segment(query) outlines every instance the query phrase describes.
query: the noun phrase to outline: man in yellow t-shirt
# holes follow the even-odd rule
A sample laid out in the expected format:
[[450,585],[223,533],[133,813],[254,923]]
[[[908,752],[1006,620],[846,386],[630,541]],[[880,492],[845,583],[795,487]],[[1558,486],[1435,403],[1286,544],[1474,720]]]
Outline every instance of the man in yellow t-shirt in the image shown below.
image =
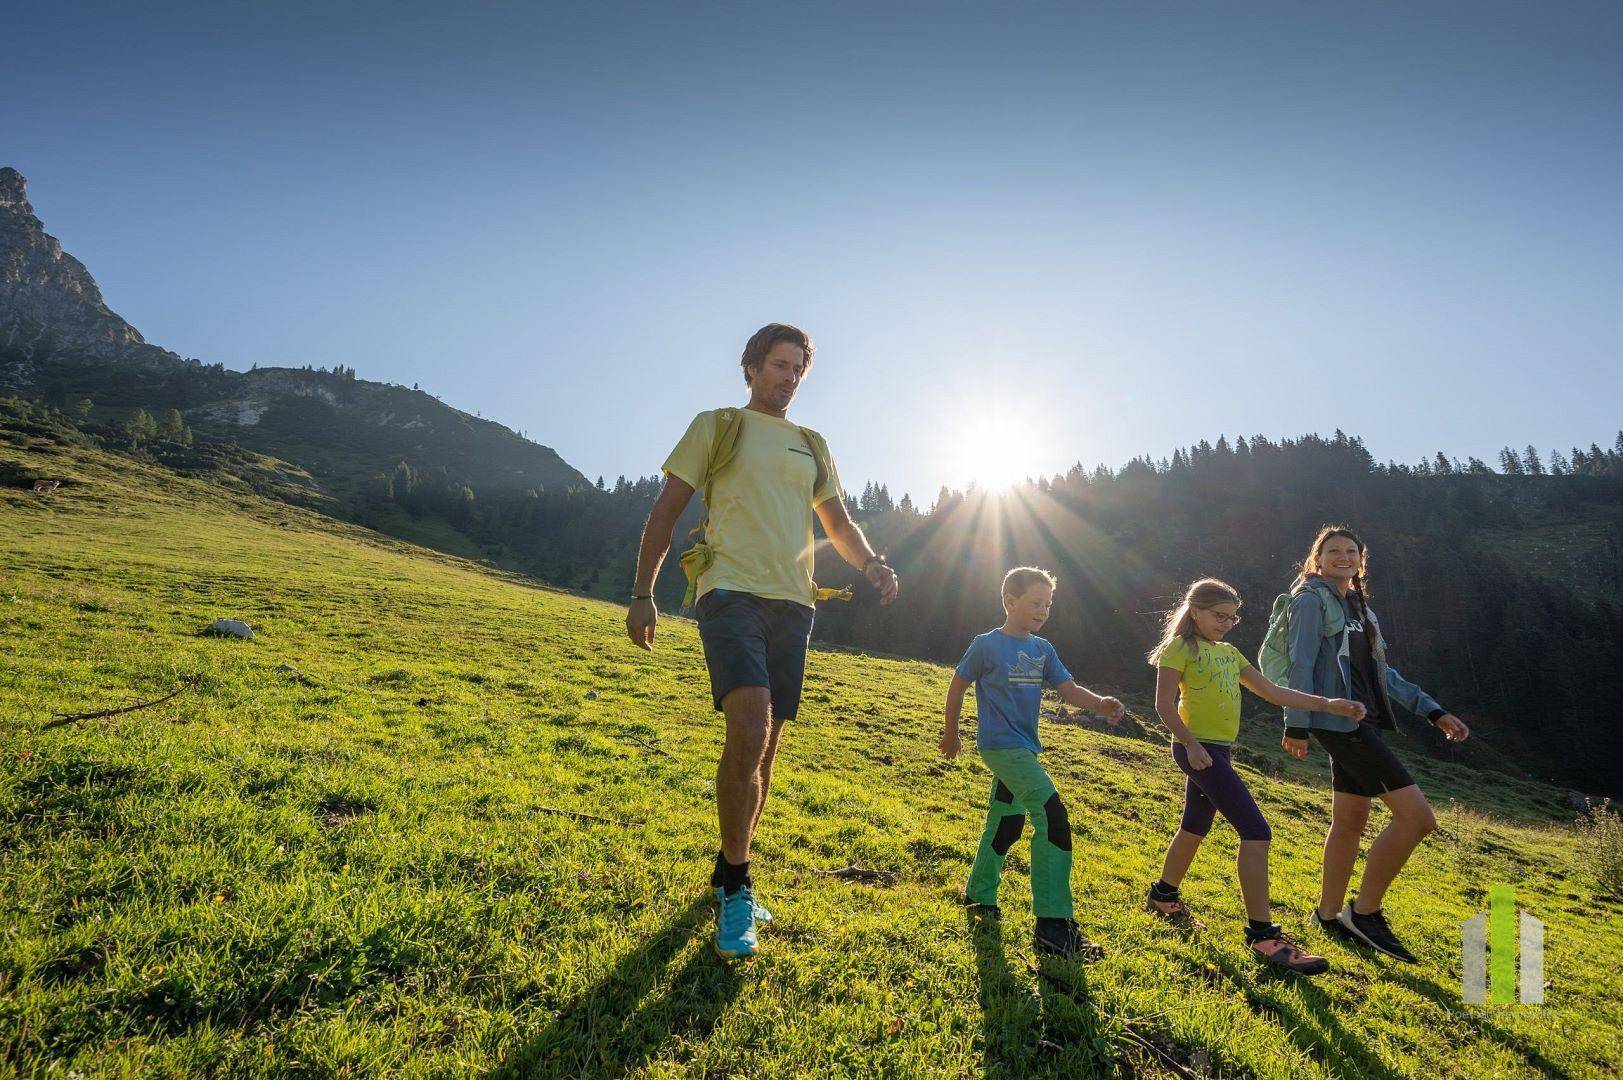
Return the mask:
[[[711,882],[719,902],[716,951],[729,959],[756,954],[756,926],[772,917],[754,897],[749,871],[750,845],[767,796],[782,725],[798,711],[813,615],[814,513],[836,551],[878,590],[882,604],[897,596],[898,578],[849,517],[831,458],[821,484],[812,438],[785,417],[814,356],[810,337],[791,325],[773,323],[754,333],[745,347],[740,362],[750,395],[736,456],[710,479],[706,540],[715,558],[699,579],[696,610],[715,708],[726,717],[726,739],[716,783],[721,842]],[[664,464],[665,485],[645,525],[627,623],[629,637],[639,648],[652,649],[658,613],[651,593],[679,516],[705,482],[717,413],[699,413]]]

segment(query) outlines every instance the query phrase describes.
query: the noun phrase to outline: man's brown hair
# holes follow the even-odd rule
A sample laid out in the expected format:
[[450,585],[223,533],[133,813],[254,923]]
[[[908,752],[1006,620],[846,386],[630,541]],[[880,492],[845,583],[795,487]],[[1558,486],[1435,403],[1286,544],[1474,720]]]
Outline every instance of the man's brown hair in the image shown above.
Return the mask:
[[773,346],[781,342],[787,342],[803,350],[805,357],[805,372],[809,372],[815,351],[812,341],[804,331],[792,325],[781,323],[770,323],[755,332],[745,345],[741,359],[746,385],[750,383],[752,370],[758,370]]

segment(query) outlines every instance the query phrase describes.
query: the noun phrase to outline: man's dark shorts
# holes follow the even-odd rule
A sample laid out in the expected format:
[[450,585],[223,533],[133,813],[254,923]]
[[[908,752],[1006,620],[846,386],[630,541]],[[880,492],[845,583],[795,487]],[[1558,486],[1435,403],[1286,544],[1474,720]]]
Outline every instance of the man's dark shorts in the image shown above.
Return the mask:
[[763,598],[747,593],[715,588],[700,598],[695,608],[716,710],[721,711],[724,695],[741,686],[758,686],[770,689],[772,718],[792,719],[797,712],[802,690],[807,650],[814,617],[813,608],[790,601]]
[[1385,792],[1397,790],[1415,783],[1401,762],[1383,740],[1378,730],[1369,723],[1360,723],[1355,731],[1345,732],[1313,729],[1313,734],[1329,754],[1331,760],[1332,788],[1337,792],[1372,798],[1378,797]]

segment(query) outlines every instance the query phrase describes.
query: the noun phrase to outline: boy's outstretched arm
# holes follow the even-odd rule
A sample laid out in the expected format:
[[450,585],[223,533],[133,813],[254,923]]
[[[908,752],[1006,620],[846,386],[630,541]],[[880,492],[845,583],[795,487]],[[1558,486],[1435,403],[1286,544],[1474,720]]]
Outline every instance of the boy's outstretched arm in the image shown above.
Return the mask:
[[1101,696],[1079,685],[1073,680],[1068,680],[1056,687],[1056,691],[1065,703],[1093,712],[1101,714],[1113,725],[1119,722],[1125,712],[1125,705],[1115,697]]
[[955,674],[951,679],[946,697],[944,730],[939,746],[943,755],[949,759],[955,758],[961,749],[961,741],[959,731],[959,723],[964,696],[971,683]]
[[1248,665],[1241,673],[1240,680],[1245,687],[1272,704],[1308,711],[1333,713],[1357,720],[1364,718],[1366,710],[1362,703],[1348,699],[1328,698],[1280,686],[1267,679],[1257,668]]

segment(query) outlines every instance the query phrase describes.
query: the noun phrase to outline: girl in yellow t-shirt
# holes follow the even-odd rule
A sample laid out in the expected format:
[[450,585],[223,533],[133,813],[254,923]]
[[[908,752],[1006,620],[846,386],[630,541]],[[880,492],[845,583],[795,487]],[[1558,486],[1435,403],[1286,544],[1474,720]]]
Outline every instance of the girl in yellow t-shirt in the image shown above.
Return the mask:
[[1167,616],[1162,640],[1148,657],[1157,668],[1156,709],[1173,736],[1172,757],[1186,776],[1182,822],[1167,851],[1160,879],[1149,888],[1146,908],[1176,925],[1192,929],[1205,928],[1182,901],[1178,886],[1219,811],[1239,832],[1238,874],[1248,921],[1246,944],[1264,962],[1305,975],[1328,971],[1328,960],[1303,952],[1272,922],[1268,886],[1268,851],[1272,833],[1247,786],[1231,764],[1231,749],[1240,725],[1240,689],[1242,685],[1271,703],[1360,718],[1365,708],[1353,700],[1324,698],[1280,687],[1263,676],[1224,636],[1239,620],[1240,596],[1223,581],[1209,578],[1191,583],[1181,604]]

